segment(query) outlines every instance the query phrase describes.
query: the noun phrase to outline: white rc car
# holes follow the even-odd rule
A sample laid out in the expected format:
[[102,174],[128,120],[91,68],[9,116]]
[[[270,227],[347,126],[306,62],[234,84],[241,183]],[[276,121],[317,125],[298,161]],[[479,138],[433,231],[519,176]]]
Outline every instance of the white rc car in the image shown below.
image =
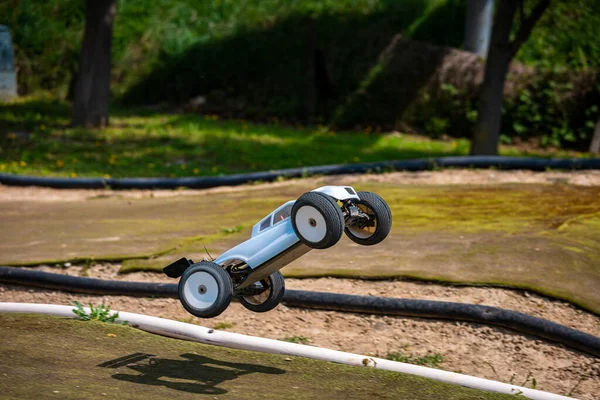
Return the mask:
[[255,312],[266,312],[277,306],[282,300],[284,293],[284,278],[279,270],[312,249],[326,249],[336,244],[340,239],[343,231],[353,241],[362,245],[375,245],[386,238],[391,228],[392,220],[391,212],[386,202],[377,194],[369,192],[357,192],[350,186],[324,186],[304,194],[296,200],[289,201],[279,207],[254,226],[250,239],[225,252],[215,260],[196,263],[183,257],[162,270],[171,278],[180,278],[178,289],[180,300],[186,310],[195,316],[203,318],[215,317],[225,310],[235,296],[244,307]]

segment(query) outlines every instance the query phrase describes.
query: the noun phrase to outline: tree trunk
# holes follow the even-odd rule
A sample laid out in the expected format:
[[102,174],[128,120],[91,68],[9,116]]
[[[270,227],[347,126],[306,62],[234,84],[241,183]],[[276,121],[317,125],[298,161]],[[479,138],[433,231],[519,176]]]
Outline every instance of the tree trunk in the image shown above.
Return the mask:
[[[475,125],[471,149],[471,155],[496,155],[498,151],[498,141],[501,127],[502,107],[504,85],[511,61],[520,47],[528,38],[533,28],[550,4],[550,0],[540,0],[526,19],[523,13],[523,0],[502,0],[498,2],[492,33],[491,42],[486,63],[484,81],[482,87],[477,120]],[[515,38],[511,43],[510,36],[516,11],[520,4],[521,25]]]
[[511,59],[510,43],[509,39],[517,4],[517,0],[503,0],[498,2],[489,51],[485,66],[485,72],[478,113],[471,150],[472,155],[496,155],[498,151],[498,140],[501,123],[501,115],[504,85]]
[[590,145],[589,152],[593,154],[600,154],[600,116],[599,116],[595,129],[593,137]]
[[103,127],[109,124],[108,108],[110,95],[111,45],[113,22],[116,10],[115,0],[87,0],[85,31],[75,89],[72,113],[72,122],[73,126]]
[[510,54],[505,50],[496,49],[490,51],[488,57],[485,68],[485,76],[481,93],[477,120],[475,126],[473,141],[471,149],[471,154],[476,155],[496,155],[498,152],[498,146],[502,115],[502,108],[504,85],[506,77],[510,64]]

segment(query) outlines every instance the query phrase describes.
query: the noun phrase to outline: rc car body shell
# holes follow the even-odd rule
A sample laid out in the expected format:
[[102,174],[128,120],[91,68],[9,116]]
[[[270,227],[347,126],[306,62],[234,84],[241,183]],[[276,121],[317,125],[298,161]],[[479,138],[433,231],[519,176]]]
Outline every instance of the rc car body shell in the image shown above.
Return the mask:
[[360,200],[360,199],[356,192],[352,187],[348,186],[324,186],[313,190],[315,192],[320,192],[328,195],[332,197],[337,200],[346,200],[351,199]]
[[[272,212],[255,225],[252,230],[252,234],[250,239],[221,254],[214,262],[225,267],[244,263],[253,270],[245,280],[234,289],[238,291],[259,280],[263,279],[309,251],[311,248],[301,243],[292,225],[290,213],[295,200],[285,203]],[[350,199],[360,200],[353,187],[346,186],[323,186],[312,191],[329,195],[336,200],[344,201]]]
[[265,312],[271,310],[280,303],[285,291],[284,279],[279,270],[313,249],[326,249],[336,245],[345,231],[349,239],[361,245],[370,246],[378,243],[386,238],[391,228],[391,212],[386,202],[379,196],[370,192],[357,193],[351,186],[323,186],[283,204],[254,225],[250,239],[230,249],[214,260],[209,261],[205,259],[198,263],[186,258],[181,258],[162,269],[170,278],[179,278],[179,297],[184,308],[193,315],[202,318],[216,317],[227,308],[234,297],[246,308],[254,312]]

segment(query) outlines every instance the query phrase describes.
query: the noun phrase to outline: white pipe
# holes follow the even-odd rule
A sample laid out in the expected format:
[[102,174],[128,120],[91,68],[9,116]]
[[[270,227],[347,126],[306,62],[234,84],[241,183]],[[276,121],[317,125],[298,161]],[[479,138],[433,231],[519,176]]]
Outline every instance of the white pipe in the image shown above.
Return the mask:
[[[149,332],[175,338],[231,348],[301,357],[358,366],[363,366],[421,376],[435,380],[487,391],[509,394],[520,394],[531,399],[548,400],[571,399],[571,398],[541,391],[499,382],[441,370],[361,355],[333,350],[228,332],[219,331],[204,327],[161,318],[126,312],[119,312],[118,322],[127,321],[129,325]],[[11,313],[33,313],[75,318],[72,306],[24,303],[14,303],[0,302],[0,312]],[[90,308],[85,308],[88,313]]]

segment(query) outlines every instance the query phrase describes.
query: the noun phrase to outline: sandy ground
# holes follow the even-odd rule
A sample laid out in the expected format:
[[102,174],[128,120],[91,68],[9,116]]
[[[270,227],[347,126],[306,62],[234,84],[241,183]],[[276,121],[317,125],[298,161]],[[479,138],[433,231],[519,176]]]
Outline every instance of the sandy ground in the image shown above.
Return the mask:
[[[213,327],[219,323],[231,324],[230,331],[278,339],[303,336],[313,345],[365,354],[383,355],[399,351],[408,356],[443,355],[444,359],[439,368],[531,387],[534,380],[538,389],[585,399],[600,399],[600,359],[552,343],[504,329],[475,324],[400,317],[391,317],[296,309],[281,305],[273,311],[263,314],[251,313],[235,302],[219,317],[207,321],[191,317],[175,299],[163,299],[93,296],[32,289],[0,284],[0,301],[38,302],[68,304],[75,300],[96,305],[103,302],[118,310],[144,313]],[[515,310],[551,320],[600,337],[600,318],[565,303],[522,291],[483,287],[461,287],[404,281],[365,281],[323,278],[325,279],[286,280],[287,288],[367,295],[451,301],[489,305]],[[351,184],[359,179],[411,184],[493,184],[513,182],[530,183],[565,183],[590,186],[600,186],[600,171],[538,173],[525,171],[447,170],[432,172],[310,178],[316,182],[326,182],[330,184]],[[15,188],[0,185],[0,199],[72,201],[101,196],[117,196],[132,197],[194,195],[207,192],[198,190],[158,191],[59,190],[36,188]],[[144,281],[164,281],[163,277],[150,273],[138,273],[121,276],[115,275],[120,265],[104,263],[91,267],[88,272],[90,277]],[[84,274],[81,266],[72,266],[59,271],[78,276]],[[208,191],[235,191],[237,188],[215,188]],[[57,272],[56,268],[41,266],[42,270]],[[270,185],[287,185],[295,182],[286,181]],[[264,184],[250,187],[264,189]]]
[[[421,356],[441,354],[445,360],[437,366],[443,369],[530,387],[535,379],[537,389],[584,399],[597,399],[600,392],[600,359],[559,345],[505,329],[470,323],[441,321],[415,318],[352,314],[291,308],[281,305],[273,311],[263,314],[251,313],[235,302],[219,317],[208,320],[201,320],[189,315],[176,299],[133,298],[121,296],[92,296],[24,288],[10,285],[0,285],[0,301],[9,301],[69,304],[75,301],[97,305],[103,302],[118,310],[143,313],[211,327],[226,324],[229,331],[278,339],[303,336],[313,345],[357,353],[384,356],[391,352],[401,352],[407,356]],[[600,337],[600,318],[565,303],[522,291],[483,287],[462,287],[405,281],[367,281],[324,278],[320,279],[287,279],[287,289],[310,290],[365,295],[453,301],[494,306],[515,310],[551,320]],[[154,273],[139,273],[117,276],[119,264],[100,264],[88,269],[88,276],[106,279],[145,281],[170,281]],[[63,273],[79,276],[83,274],[83,266],[72,266],[59,270]],[[43,266],[35,268],[47,271],[58,272],[57,268]]]

